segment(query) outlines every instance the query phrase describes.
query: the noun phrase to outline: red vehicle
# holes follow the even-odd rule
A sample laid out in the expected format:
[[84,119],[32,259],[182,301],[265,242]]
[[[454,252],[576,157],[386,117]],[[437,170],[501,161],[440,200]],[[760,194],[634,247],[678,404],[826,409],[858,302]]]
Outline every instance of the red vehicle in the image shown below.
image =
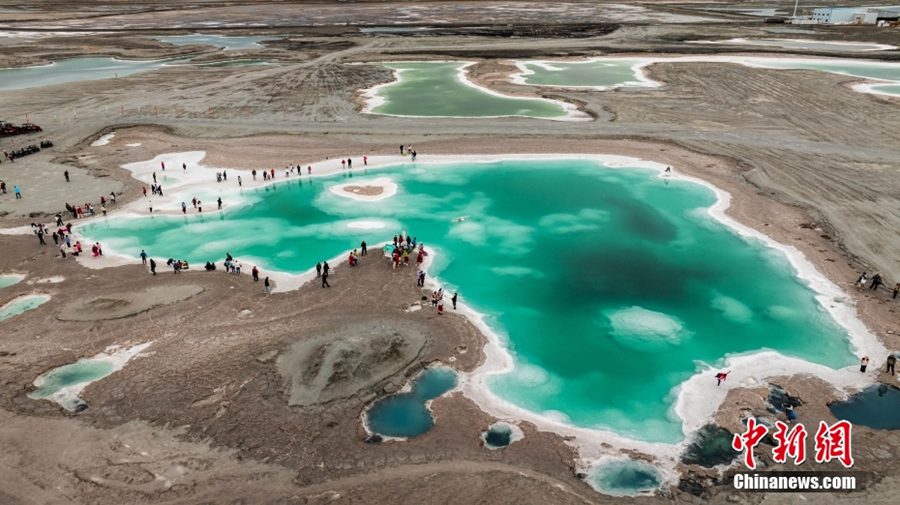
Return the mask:
[[36,124],[30,123],[26,123],[18,125],[11,123],[0,121],[0,137],[31,133],[41,132],[42,128]]

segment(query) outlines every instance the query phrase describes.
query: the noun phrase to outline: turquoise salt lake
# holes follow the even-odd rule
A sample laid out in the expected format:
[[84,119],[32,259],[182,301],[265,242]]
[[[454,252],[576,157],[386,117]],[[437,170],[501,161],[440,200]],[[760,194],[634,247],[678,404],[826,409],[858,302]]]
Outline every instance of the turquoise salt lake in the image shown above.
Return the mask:
[[[408,164],[313,179],[295,179],[262,188],[244,189],[242,206],[232,204],[228,212],[211,215],[112,217],[77,227],[87,241],[102,241],[106,249],[135,257],[143,247],[163,266],[168,257],[185,259],[196,265],[223,259],[227,251],[240,258],[257,258],[261,268],[299,274],[308,271],[316,262],[342,255],[364,240],[373,245],[406,229],[437,253],[429,274],[440,278],[448,292],[459,290],[461,300],[485,315],[486,322],[504,341],[516,362],[512,372],[491,377],[488,385],[496,395],[530,411],[561,416],[576,426],[605,429],[643,441],[676,442],[683,438],[680,420],[672,412],[675,388],[707,365],[717,366],[728,355],[769,349],[837,369],[855,362],[846,333],[823,309],[781,252],[754,240],[742,238],[706,213],[717,198],[711,189],[692,182],[659,178],[656,168],[608,168],[592,160],[559,159],[482,163]],[[344,182],[360,183],[386,176],[399,185],[396,196],[379,201],[357,201],[329,192],[329,186]],[[383,223],[381,230],[354,228],[358,220]],[[346,265],[336,271],[332,283],[342,283]],[[239,197],[225,195],[226,207]],[[371,254],[365,261],[385,261]]]

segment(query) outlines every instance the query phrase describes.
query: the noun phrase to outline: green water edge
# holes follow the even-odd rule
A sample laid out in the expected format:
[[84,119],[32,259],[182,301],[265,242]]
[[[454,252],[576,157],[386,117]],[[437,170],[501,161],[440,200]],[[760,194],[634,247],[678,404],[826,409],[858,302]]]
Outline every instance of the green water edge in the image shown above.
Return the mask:
[[[115,217],[78,227],[87,240],[104,242],[106,249],[136,255],[143,248],[159,259],[176,256],[196,264],[221,260],[227,251],[240,258],[258,258],[262,267],[293,274],[305,273],[316,262],[343,254],[364,240],[373,245],[405,229],[437,251],[428,276],[440,278],[448,294],[460,288],[463,301],[485,315],[485,322],[500,336],[516,362],[513,371],[488,379],[494,394],[532,412],[553,416],[580,427],[604,429],[639,440],[674,443],[682,440],[681,422],[672,411],[675,388],[705,366],[722,363],[726,356],[768,349],[838,369],[854,362],[845,331],[826,313],[782,253],[757,240],[743,238],[708,215],[707,208],[717,200],[713,191],[696,183],[659,178],[656,168],[608,168],[589,160],[542,160],[483,163],[407,164],[380,169],[374,175],[345,173],[309,180],[292,180],[243,192],[244,205],[217,215]],[[399,185],[397,196],[377,202],[359,202],[330,193],[328,186],[352,179],[356,185],[376,177],[389,177]],[[350,226],[360,220],[383,222],[383,230],[358,230]]]

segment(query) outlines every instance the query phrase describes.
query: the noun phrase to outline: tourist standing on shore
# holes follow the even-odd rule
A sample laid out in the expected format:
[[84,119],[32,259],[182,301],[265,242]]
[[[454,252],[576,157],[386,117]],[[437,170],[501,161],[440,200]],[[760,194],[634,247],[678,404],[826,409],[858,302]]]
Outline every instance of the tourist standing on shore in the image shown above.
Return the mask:
[[893,376],[895,373],[895,367],[897,359],[895,355],[892,354],[888,356],[886,363],[886,373],[890,373]]
[[898,294],[900,294],[900,282],[898,282],[893,289],[892,298],[895,299],[897,298]]
[[22,199],[22,196],[21,191],[18,185],[14,185],[14,191],[15,199]]
[[452,306],[455,311],[457,308],[458,292],[454,292],[453,296],[451,298]]
[[142,261],[142,265],[146,265],[147,263],[147,254],[143,248],[140,253],[140,257]]
[[[366,256],[367,254],[367,245],[365,240],[364,239],[361,243],[361,254],[362,256]],[[897,285],[900,286],[900,284]]]
[[70,178],[68,170],[65,170],[64,173],[65,180],[68,184],[70,182]]
[[257,267],[258,266],[254,266],[251,272],[252,278],[254,282],[258,282],[259,280],[259,271]]
[[726,372],[720,372],[715,375],[715,377],[717,381],[717,386],[720,386],[722,382],[726,380],[728,375],[730,374],[730,370]]
[[330,267],[327,261],[324,261],[322,267],[323,273],[324,275],[328,275],[330,271]]
[[867,282],[868,281],[867,272],[864,272],[858,277],[857,282],[857,288],[860,289],[864,289]]
[[181,204],[181,206],[183,214],[186,214],[186,202],[183,201]]
[[151,258],[149,263],[150,267],[150,272],[151,270],[152,275],[156,276],[156,262]]
[[422,287],[424,287],[425,277],[425,272],[422,270],[420,270],[417,275],[417,286]]
[[860,372],[862,373],[866,372],[867,367],[869,363],[869,359],[867,356],[863,356],[860,362]]
[[264,282],[264,293],[267,295],[271,294],[271,289],[269,277],[265,277]]
[[221,197],[218,197],[217,202],[218,206],[218,210],[221,210],[222,208],[222,201]]
[[327,280],[328,276],[328,273],[326,269],[321,276],[322,288],[330,287],[330,285]]
[[322,266],[320,262],[317,262],[316,267],[315,265],[316,273],[316,277],[321,277],[322,271]]
[[883,283],[882,276],[878,273],[877,273],[872,277],[871,282],[870,289],[873,290],[877,290]]

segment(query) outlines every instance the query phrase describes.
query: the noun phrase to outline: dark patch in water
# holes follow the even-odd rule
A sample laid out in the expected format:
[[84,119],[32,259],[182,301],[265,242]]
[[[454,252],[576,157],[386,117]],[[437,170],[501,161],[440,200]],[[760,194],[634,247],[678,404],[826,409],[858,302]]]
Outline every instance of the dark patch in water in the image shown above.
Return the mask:
[[879,384],[871,386],[843,401],[829,404],[829,408],[834,416],[840,419],[850,421],[851,423],[877,429],[895,430],[900,429],[900,388],[885,384]]
[[709,468],[730,463],[740,455],[730,446],[734,435],[724,428],[708,423],[697,431],[692,442],[688,444],[681,456],[681,461],[686,464],[694,464]]

